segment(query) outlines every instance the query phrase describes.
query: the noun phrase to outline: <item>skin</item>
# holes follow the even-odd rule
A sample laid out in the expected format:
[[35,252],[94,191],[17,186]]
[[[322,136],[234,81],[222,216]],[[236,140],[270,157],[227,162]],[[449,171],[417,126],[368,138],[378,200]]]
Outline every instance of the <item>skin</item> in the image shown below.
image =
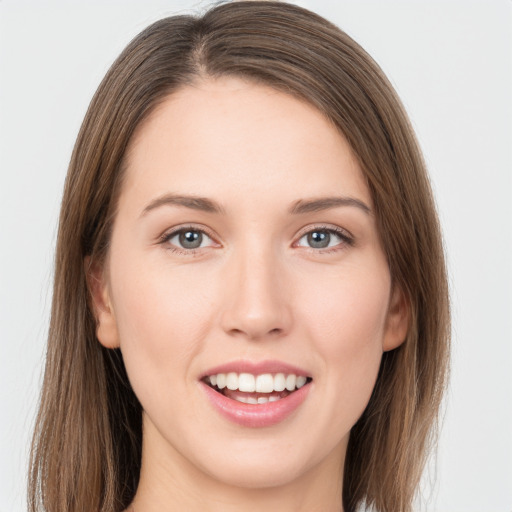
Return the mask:
[[[173,94],[139,127],[127,153],[127,167],[107,261],[92,274],[91,283],[100,342],[107,347],[121,347],[130,381],[143,407],[143,457],[140,484],[132,508],[138,511],[259,511],[265,508],[283,511],[341,511],[343,465],[350,430],[364,410],[373,389],[383,351],[394,349],[405,339],[409,313],[400,289],[391,287],[391,277],[377,231],[371,197],[360,168],[344,137],[314,107],[273,89],[232,78],[214,80],[206,79]],[[255,361],[275,359],[303,368],[313,379],[306,401],[283,421],[271,427],[250,428],[237,425],[220,416],[206,398],[198,378],[211,367],[239,359]],[[288,211],[296,202],[335,196],[355,199],[369,208],[351,204],[295,214]],[[222,213],[204,211],[178,204],[154,204],[167,194],[200,196],[221,205]],[[191,228],[209,233],[198,250],[180,248],[178,236],[164,238],[174,229]],[[329,248],[311,247],[306,233],[340,229],[343,237],[332,234]]]

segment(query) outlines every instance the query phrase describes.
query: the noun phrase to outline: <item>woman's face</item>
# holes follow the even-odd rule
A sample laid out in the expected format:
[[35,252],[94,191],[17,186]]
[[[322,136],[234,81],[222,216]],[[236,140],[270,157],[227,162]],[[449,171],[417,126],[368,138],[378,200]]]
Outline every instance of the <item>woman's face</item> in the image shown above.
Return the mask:
[[105,271],[97,276],[99,284],[93,285],[100,341],[107,347],[120,346],[131,383],[144,411],[144,460],[164,471],[245,487],[275,487],[304,477],[341,471],[350,430],[364,410],[373,389],[383,351],[397,347],[405,337],[407,322],[404,302],[398,290],[392,290],[388,265],[378,237],[371,197],[358,163],[344,138],[315,108],[277,90],[227,77],[201,82],[173,94],[139,127],[127,154],[127,166]]

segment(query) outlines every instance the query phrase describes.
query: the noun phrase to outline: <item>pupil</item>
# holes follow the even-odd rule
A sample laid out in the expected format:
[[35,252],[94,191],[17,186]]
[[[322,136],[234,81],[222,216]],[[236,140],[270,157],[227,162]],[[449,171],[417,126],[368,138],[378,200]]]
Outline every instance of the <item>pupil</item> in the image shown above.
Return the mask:
[[308,243],[311,247],[316,248],[323,248],[328,247],[330,240],[330,233],[323,231],[316,231],[308,234]]
[[202,242],[202,233],[195,231],[188,231],[182,232],[179,236],[179,240],[181,245],[185,248],[192,249],[200,247]]

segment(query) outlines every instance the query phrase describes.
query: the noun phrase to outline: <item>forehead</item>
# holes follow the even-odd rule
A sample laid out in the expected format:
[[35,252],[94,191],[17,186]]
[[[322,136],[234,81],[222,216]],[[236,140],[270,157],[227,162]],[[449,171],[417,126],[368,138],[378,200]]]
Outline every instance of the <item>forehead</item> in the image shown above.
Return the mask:
[[304,101],[269,87],[235,78],[223,78],[214,80],[206,80],[183,88],[167,97],[137,130],[127,154],[127,166],[124,189],[136,188],[140,194],[150,196],[170,191],[177,193],[193,193],[207,197],[214,195],[220,199],[231,192],[244,199],[270,197],[283,201],[336,193],[350,193],[370,204],[371,199],[357,161],[345,138],[321,112]]

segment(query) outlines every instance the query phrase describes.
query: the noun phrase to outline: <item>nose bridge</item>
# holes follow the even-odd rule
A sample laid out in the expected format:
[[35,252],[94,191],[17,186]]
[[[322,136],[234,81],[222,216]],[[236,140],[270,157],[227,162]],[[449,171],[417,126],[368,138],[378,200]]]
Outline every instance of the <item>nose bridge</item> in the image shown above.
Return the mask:
[[243,335],[250,339],[259,339],[269,336],[283,335],[290,329],[291,316],[290,305],[287,299],[287,287],[282,260],[278,256],[270,243],[262,244],[254,240],[249,240],[244,244],[234,249],[226,273],[226,291],[229,298],[226,302],[223,314],[223,329],[231,334]]

